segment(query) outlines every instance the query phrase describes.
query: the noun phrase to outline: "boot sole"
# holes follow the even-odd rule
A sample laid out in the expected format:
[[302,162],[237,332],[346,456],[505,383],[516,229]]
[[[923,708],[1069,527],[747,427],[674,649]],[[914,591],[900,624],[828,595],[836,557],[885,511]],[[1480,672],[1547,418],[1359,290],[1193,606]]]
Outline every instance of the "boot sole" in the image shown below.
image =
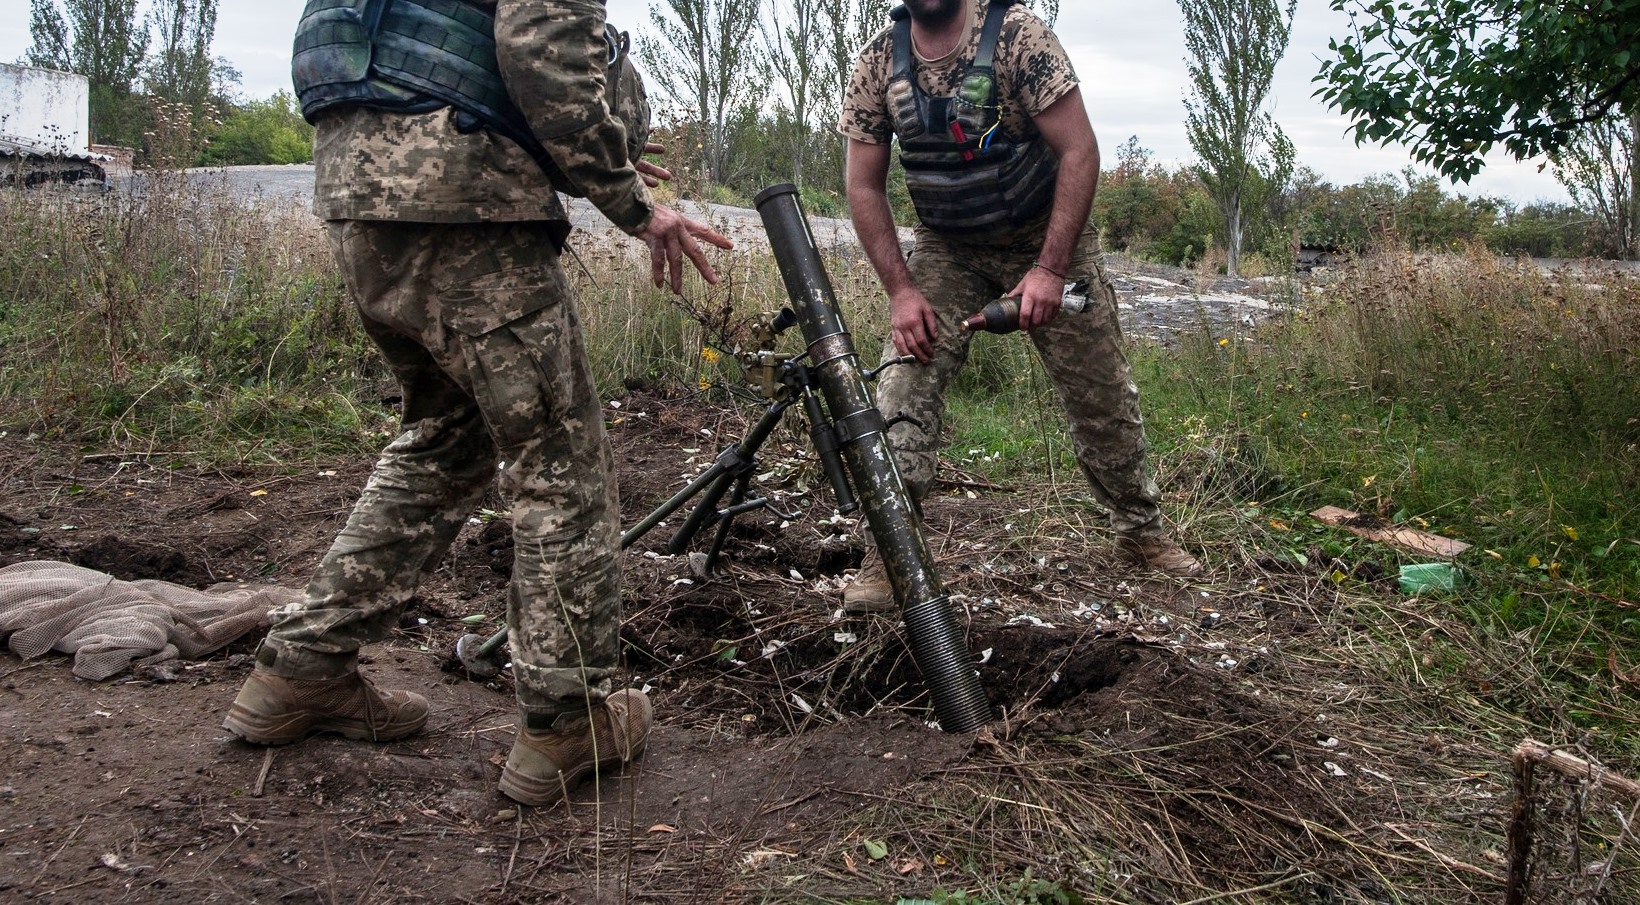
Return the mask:
[[499,783],[499,790],[509,798],[519,803],[534,807],[541,807],[555,804],[577,788],[594,773],[607,770],[611,772],[635,760],[643,754],[643,747],[639,746],[628,759],[616,758],[599,763],[585,765],[570,774],[561,773],[549,780],[533,780],[520,773],[504,768]]
[[426,723],[425,717],[405,723],[377,726],[373,730],[363,722],[322,717],[303,712],[277,716],[270,716],[254,712],[240,706],[235,702],[223,723],[224,728],[250,743],[271,746],[290,744],[316,734],[335,733],[354,740],[391,741],[403,738],[420,731]]

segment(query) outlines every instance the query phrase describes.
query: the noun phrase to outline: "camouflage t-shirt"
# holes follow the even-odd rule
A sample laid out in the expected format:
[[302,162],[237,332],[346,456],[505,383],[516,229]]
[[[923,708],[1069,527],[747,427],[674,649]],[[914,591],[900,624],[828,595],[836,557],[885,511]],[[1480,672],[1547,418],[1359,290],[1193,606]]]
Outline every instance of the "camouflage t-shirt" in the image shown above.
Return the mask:
[[[485,130],[462,135],[449,108],[410,116],[355,107],[324,114],[319,120],[314,151],[316,174],[314,213],[326,220],[402,220],[420,222],[482,222],[568,220],[553,184],[526,151],[511,141]],[[501,73],[512,98],[569,184],[555,187],[587,198],[617,226],[632,234],[645,227],[654,208],[650,193],[627,158],[625,130],[605,104],[604,71],[607,61],[603,0],[472,0],[496,9],[495,29]]]
[[[1028,140],[1038,134],[1030,118],[1041,113],[1078,85],[1078,79],[1061,43],[1045,23],[1022,4],[1015,4],[1007,12],[998,42],[995,63],[998,102],[1002,109],[1002,128],[1015,140]],[[858,58],[844,99],[838,131],[846,137],[872,144],[889,144],[895,127],[887,106],[887,88],[893,74],[893,30],[892,25],[870,40]],[[934,61],[914,53],[913,61],[918,85],[933,97],[954,95],[977,51],[987,0],[969,0],[969,34],[948,54]]]

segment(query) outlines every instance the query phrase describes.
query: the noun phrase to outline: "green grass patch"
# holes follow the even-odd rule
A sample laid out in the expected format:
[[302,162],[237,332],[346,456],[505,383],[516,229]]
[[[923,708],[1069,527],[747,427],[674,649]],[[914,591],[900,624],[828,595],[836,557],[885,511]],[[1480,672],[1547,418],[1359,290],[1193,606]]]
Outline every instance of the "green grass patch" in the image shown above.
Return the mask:
[[303,210],[267,202],[255,205],[231,195],[224,186],[160,174],[138,192],[93,196],[12,190],[0,194],[0,208],[10,235],[0,254],[0,395],[7,417],[38,433],[166,449],[209,450],[225,456],[265,456],[288,449],[333,453],[379,444],[390,418],[378,400],[391,389],[340,283],[321,228]]

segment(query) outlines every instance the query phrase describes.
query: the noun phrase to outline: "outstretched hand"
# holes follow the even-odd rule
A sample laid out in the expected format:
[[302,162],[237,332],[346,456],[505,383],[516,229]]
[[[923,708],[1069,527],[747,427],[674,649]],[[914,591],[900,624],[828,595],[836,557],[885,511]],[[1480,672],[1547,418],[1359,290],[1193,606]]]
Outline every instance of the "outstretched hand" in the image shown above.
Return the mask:
[[[641,157],[633,165],[646,185],[651,188],[657,187],[662,181],[670,181],[673,177],[671,171]],[[644,155],[663,155],[666,151],[665,146],[652,142],[647,142],[644,148]]]
[[652,261],[652,278],[655,286],[669,285],[673,293],[681,295],[683,274],[683,259],[686,255],[707,283],[716,284],[717,276],[697,241],[704,241],[721,249],[732,249],[733,241],[707,226],[665,206],[656,204],[649,225],[636,235],[650,246]]

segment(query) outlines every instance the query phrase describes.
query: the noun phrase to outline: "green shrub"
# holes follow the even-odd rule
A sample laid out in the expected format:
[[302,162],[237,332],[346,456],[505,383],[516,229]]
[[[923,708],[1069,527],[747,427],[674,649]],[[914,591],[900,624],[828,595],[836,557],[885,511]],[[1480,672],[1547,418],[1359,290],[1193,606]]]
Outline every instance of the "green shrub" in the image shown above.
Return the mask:
[[282,90],[266,100],[254,100],[230,110],[216,129],[208,137],[208,142],[198,162],[206,166],[287,164],[311,162],[314,130],[301,116],[290,93]]

